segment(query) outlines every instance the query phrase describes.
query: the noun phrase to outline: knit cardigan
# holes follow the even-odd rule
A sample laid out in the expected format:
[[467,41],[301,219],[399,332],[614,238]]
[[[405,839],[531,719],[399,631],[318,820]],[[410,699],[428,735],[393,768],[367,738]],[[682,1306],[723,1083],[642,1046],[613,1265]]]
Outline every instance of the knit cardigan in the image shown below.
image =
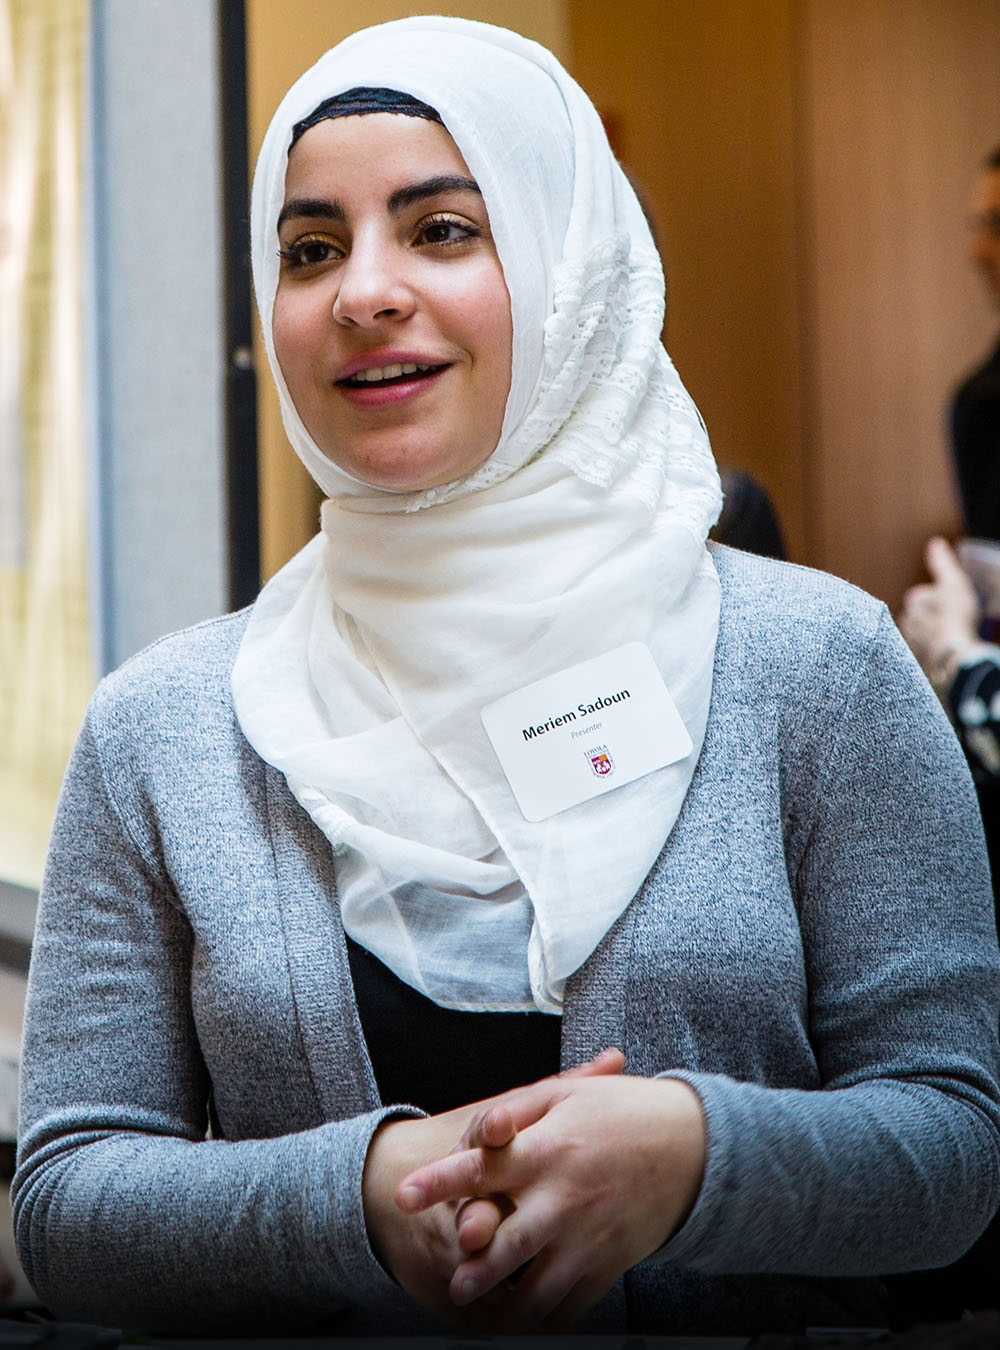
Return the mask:
[[[832,577],[714,547],[724,597],[707,736],[681,815],[641,890],[567,987],[560,1052],[566,1066],[616,1044],[633,1074],[679,1076],[695,1087],[707,1116],[708,1162],[698,1201],[682,1228],[655,1256],[629,1271],[591,1315],[584,1329],[742,1334],[881,1319],[884,1292],[875,1275],[953,1261],[984,1227],[1000,1198],[997,1026],[1000,980],[990,883],[972,784],[949,724],[881,605]],[[105,680],[94,695],[62,792],[41,901],[26,1010],[19,1161],[13,1192],[19,1255],[42,1300],[61,1318],[153,1330],[430,1334],[441,1329],[401,1292],[368,1247],[360,1194],[367,1145],[382,1118],[414,1108],[380,1104],[352,993],[331,850],[283,781],[245,742],[233,712],[229,679],[246,616],[232,615],[162,639]]]

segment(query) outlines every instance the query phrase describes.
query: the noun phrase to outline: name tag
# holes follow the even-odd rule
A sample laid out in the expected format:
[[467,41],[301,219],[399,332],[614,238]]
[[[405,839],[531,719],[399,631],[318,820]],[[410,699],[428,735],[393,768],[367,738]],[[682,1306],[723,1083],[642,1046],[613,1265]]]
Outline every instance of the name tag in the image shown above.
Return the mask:
[[481,710],[482,722],[525,820],[535,823],[689,756],[693,748],[689,735],[647,647],[637,641],[547,677],[494,701]]

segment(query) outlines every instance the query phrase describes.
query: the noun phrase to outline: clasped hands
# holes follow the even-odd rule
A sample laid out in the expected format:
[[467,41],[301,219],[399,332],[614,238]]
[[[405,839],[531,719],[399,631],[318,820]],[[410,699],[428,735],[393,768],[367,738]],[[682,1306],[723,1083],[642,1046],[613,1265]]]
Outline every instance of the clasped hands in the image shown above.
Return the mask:
[[439,1318],[482,1333],[560,1332],[567,1330],[608,1291],[623,1272],[661,1246],[679,1227],[697,1199],[705,1164],[705,1126],[698,1095],[682,1080],[625,1076],[622,1052],[607,1049],[588,1064],[491,1099],[430,1118],[389,1120],[374,1136],[364,1168],[363,1197],[368,1234],[377,1256],[402,1287]]

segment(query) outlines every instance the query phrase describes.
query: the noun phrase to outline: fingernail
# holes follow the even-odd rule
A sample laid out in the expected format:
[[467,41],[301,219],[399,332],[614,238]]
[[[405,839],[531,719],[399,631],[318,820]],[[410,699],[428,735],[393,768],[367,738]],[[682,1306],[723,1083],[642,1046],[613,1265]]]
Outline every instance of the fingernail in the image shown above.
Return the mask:
[[461,1282],[460,1289],[460,1302],[462,1306],[475,1300],[478,1295],[478,1288],[476,1280],[471,1277],[467,1277]]
[[400,1192],[400,1202],[402,1207],[407,1210],[416,1210],[423,1207],[425,1199],[422,1189],[414,1185],[406,1185]]

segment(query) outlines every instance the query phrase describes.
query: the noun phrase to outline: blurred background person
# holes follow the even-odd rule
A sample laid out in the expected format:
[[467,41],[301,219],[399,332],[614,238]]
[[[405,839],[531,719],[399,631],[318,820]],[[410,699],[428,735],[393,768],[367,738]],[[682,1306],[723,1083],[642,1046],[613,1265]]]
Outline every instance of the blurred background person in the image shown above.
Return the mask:
[[[908,590],[899,621],[900,629],[949,713],[979,788],[995,788],[1000,780],[1000,646],[982,641],[979,635],[982,610],[976,590],[955,552],[942,537],[930,539],[924,555],[931,581]],[[994,839],[990,837],[991,855],[995,876],[998,859]]]
[[727,545],[780,560],[787,558],[783,535],[775,508],[768,492],[755,478],[743,471],[728,469],[723,466],[720,470],[724,499],[721,514],[711,533],[712,538]]
[[[1000,549],[993,559],[991,541],[1000,541],[1000,346],[998,342],[985,362],[967,376],[954,395],[950,415],[952,444],[967,539],[959,541],[957,552],[939,535],[930,539],[924,551],[930,582],[910,588],[905,594],[899,620],[901,630],[950,715],[976,781],[994,877],[1000,866],[1000,648],[981,639],[996,636],[996,579],[1000,572]],[[1000,310],[1000,144],[986,156],[973,183],[970,204],[969,262],[982,274],[993,302]]]

